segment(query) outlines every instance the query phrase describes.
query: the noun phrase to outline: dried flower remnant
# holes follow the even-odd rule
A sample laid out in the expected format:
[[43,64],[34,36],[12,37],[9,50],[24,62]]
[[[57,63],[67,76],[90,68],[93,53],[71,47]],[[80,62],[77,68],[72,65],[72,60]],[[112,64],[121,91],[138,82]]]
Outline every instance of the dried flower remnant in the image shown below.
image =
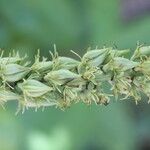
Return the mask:
[[[0,61],[0,103],[2,106],[10,100],[14,100],[18,101],[18,110],[22,110],[24,113],[24,110],[31,107],[36,109],[41,107],[43,108],[51,106],[54,106],[63,110],[68,107],[75,103],[82,102],[88,105],[93,103],[97,104],[106,105],[110,103],[113,95],[117,99],[126,99],[132,96],[137,104],[141,99],[141,93],[145,94],[148,98],[148,102],[150,102],[150,46],[138,46],[130,59],[126,57],[131,53],[128,49],[126,50],[119,50],[111,48],[105,48],[92,50],[88,50],[78,61],[72,58],[59,56],[57,52],[53,54],[51,53],[53,59],[46,58],[40,59],[40,52],[35,57],[35,61],[33,64],[29,64],[25,57],[22,57],[17,53],[10,54],[9,57],[3,57],[3,52],[1,52]],[[107,90],[105,89],[104,85],[107,85]]]

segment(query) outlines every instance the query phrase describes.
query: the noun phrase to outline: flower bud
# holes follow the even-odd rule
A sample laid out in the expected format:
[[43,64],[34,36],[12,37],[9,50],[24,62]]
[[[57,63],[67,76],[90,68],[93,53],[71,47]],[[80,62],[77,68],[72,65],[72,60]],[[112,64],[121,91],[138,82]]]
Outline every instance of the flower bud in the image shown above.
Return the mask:
[[59,85],[63,85],[64,84],[80,77],[80,76],[68,70],[63,69],[59,69],[61,70],[53,71],[49,72],[44,78],[45,80],[53,84]]
[[28,80],[26,80],[22,83],[18,83],[18,86],[25,95],[29,97],[39,97],[47,93],[48,92],[53,90],[53,88],[46,85],[36,80],[30,79]]
[[4,66],[2,66],[1,74],[2,78],[3,78],[8,82],[15,82],[20,80],[24,78],[30,71],[31,70],[27,67],[21,66],[17,64],[8,64]]

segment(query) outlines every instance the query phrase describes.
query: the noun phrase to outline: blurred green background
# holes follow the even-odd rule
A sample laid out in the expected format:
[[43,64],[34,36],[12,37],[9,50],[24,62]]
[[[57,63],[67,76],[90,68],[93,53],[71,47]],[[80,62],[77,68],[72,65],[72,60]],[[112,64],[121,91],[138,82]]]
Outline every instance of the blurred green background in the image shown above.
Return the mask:
[[[140,16],[136,15],[130,16],[130,11],[128,17],[123,11],[128,11],[128,5],[126,5],[126,0],[108,0],[110,1],[102,0],[14,0],[10,1],[6,0],[0,0],[0,47],[5,50],[6,53],[14,49],[19,51],[23,54],[26,53],[29,55],[29,59],[33,60],[34,56],[38,49],[41,49],[42,56],[47,56],[49,50],[53,50],[53,44],[57,44],[57,49],[60,55],[71,56],[70,50],[72,49],[76,52],[82,55],[90,45],[93,48],[97,46],[101,47],[105,45],[108,46],[116,46],[121,49],[131,48],[131,51],[135,49],[137,41],[144,43],[150,44],[150,14],[140,11]],[[102,106],[86,106],[83,104],[77,104],[68,109],[64,112],[54,108],[47,108],[45,111],[39,110],[35,113],[34,110],[29,110],[22,114],[15,116],[16,104],[11,103],[6,106],[6,110],[0,109],[0,150],[146,150],[150,149],[150,107],[145,101],[137,106],[131,98],[130,100],[124,101],[113,102],[106,107]],[[133,4],[138,2],[136,0],[132,0]],[[123,19],[129,17],[131,19]]]

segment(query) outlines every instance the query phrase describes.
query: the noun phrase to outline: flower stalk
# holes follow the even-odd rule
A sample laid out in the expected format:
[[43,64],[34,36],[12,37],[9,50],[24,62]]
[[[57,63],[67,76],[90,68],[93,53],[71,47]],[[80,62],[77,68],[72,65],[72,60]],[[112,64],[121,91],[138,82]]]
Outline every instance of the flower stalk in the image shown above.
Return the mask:
[[[1,52],[0,61],[0,103],[2,106],[10,100],[14,100],[18,101],[19,110],[23,111],[28,108],[32,107],[36,109],[42,107],[54,106],[63,109],[69,107],[73,104],[81,101],[86,104],[89,105],[93,103],[97,104],[106,105],[110,102],[112,95],[117,99],[126,99],[132,96],[137,104],[141,99],[141,94],[145,94],[148,98],[148,102],[150,102],[150,46],[138,46],[131,58],[127,58],[127,55],[131,53],[130,50],[117,50],[112,48],[108,48],[89,50],[78,60],[72,58],[59,56],[57,52],[53,54],[51,53],[53,59],[45,58],[41,60],[39,52],[35,57],[35,61],[32,65],[28,62],[26,57],[21,57],[18,53],[14,53],[14,52],[7,57],[3,57],[3,51]],[[106,90],[103,85],[108,85],[109,88]]]

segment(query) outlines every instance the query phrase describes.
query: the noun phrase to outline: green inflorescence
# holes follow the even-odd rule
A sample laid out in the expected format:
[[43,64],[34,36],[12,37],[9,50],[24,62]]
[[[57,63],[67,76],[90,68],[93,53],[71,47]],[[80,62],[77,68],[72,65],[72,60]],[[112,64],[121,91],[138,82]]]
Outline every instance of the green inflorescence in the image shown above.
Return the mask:
[[130,50],[119,50],[112,48],[105,48],[99,49],[89,50],[81,57],[77,54],[75,55],[79,56],[79,61],[72,58],[59,56],[57,52],[51,53],[52,58],[51,60],[44,58],[41,60],[39,52],[35,57],[35,60],[33,64],[29,63],[28,62],[26,57],[21,57],[18,53],[14,53],[14,52],[7,57],[3,57],[3,51],[1,51],[0,62],[0,103],[3,107],[6,102],[13,100],[18,100],[18,111],[22,110],[23,113],[26,108],[32,107],[36,109],[40,107],[54,106],[59,108],[64,109],[70,106],[71,104],[76,103],[81,101],[89,105],[93,102],[96,104],[102,104],[106,105],[110,102],[110,97],[113,96],[117,99],[126,99],[129,97],[133,97],[136,103],[141,100],[141,94],[145,94],[148,98],[150,103],[150,46],[138,46],[132,55],[131,58],[127,58],[127,55],[131,53]]

